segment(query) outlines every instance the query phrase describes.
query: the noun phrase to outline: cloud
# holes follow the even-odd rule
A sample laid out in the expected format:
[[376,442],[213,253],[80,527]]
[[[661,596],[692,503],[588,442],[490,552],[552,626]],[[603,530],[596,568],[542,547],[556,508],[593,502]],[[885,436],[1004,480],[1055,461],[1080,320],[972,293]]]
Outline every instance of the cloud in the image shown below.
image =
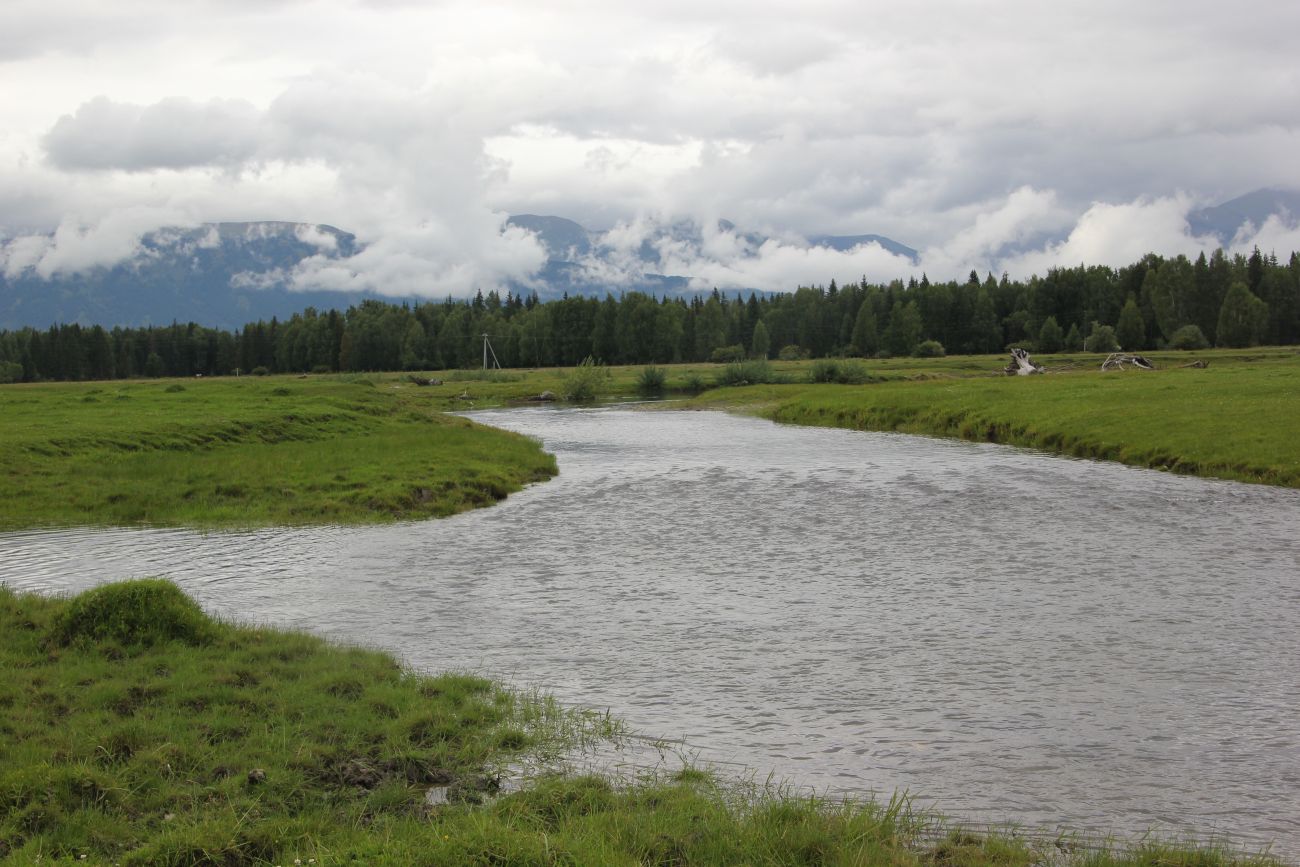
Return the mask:
[[142,171],[240,165],[257,154],[262,136],[259,114],[251,104],[240,100],[213,100],[202,104],[183,98],[170,98],[147,107],[115,102],[102,95],[80,106],[73,115],[63,115],[43,139],[44,150],[55,167],[67,170],[109,170]]
[[[556,213],[598,228],[690,220],[704,227],[723,217],[777,239],[770,249],[713,233],[702,250],[663,243],[658,264],[699,264],[703,280],[776,282],[906,268],[874,254],[800,253],[794,235],[880,233],[922,250],[932,278],[980,267],[1027,270],[1062,261],[1122,261],[1137,249],[1199,250],[1177,212],[1265,185],[1300,185],[1300,104],[1291,97],[1300,82],[1289,37],[1300,25],[1300,5],[1250,0],[1229,21],[1207,0],[1099,1],[1082,6],[1003,0],[977,4],[927,0],[905,5],[816,0],[799,7],[726,1],[667,0],[652,7],[585,0],[415,3],[398,0],[285,2],[14,0],[0,8],[0,65],[20,87],[0,88],[0,221],[10,237],[4,267],[67,269],[131,253],[142,212],[194,222],[260,219],[328,223],[358,234],[362,253],[340,262],[326,250],[289,276],[295,285],[470,295],[478,285],[529,279],[542,256],[531,236],[501,232],[504,213]],[[620,273],[643,264],[630,254],[600,267]],[[1254,234],[1285,243],[1290,226],[1279,223]]]
[[128,207],[111,212],[92,222],[84,222],[74,218],[66,219],[51,236],[37,235],[20,236],[0,247],[0,262],[5,276],[10,279],[30,273],[43,279],[111,266],[130,259],[141,251],[141,238],[160,226],[184,226],[188,221],[183,214],[170,210],[145,207]]

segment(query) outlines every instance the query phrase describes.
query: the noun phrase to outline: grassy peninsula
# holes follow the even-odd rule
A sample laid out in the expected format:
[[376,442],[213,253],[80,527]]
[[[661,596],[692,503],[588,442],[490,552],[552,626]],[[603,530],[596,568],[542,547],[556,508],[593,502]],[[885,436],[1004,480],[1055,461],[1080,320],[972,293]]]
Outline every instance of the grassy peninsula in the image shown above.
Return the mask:
[[691,769],[637,781],[612,781],[590,776],[555,776],[505,796],[496,792],[503,764],[524,752],[562,747],[577,733],[599,735],[607,723],[509,692],[480,677],[456,674],[429,677],[404,670],[386,654],[332,645],[304,635],[216,622],[167,581],[145,580],[103,586],[67,600],[0,591],[0,864],[239,865],[305,864],[432,865],[1024,865],[1043,863],[1206,867],[1278,864],[1272,858],[1158,843],[1096,848],[1008,833],[972,834],[909,811],[903,802],[842,804],[771,792],[747,796]]
[[0,388],[0,530],[59,525],[147,525],[221,527],[375,522],[441,516],[490,503],[556,472],[555,460],[531,440],[441,413],[427,401],[409,400],[409,393],[356,378],[245,378],[11,385]]

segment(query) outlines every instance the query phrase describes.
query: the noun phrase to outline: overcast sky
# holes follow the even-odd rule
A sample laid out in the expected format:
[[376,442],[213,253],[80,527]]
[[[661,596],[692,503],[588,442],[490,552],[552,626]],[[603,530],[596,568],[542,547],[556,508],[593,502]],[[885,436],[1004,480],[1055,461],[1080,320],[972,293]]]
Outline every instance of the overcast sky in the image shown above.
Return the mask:
[[[875,247],[844,254],[807,252],[779,240],[797,235],[878,233],[923,250],[922,267],[940,280],[963,275],[970,267],[1026,273],[1057,263],[1128,263],[1146,251],[1193,253],[1214,243],[1187,235],[1186,212],[1264,186],[1300,187],[1300,61],[1295,48],[1300,3],[1276,2],[965,0],[759,2],[755,0],[428,2],[405,0],[4,0],[0,14],[0,265],[57,274],[128,256],[148,229],[207,221],[277,219],[331,224],[355,233],[370,246],[358,260],[307,276],[334,288],[460,293],[535,270],[543,255],[530,235],[500,231],[506,213],[560,214],[633,243],[657,220],[724,218],[779,239],[756,252],[723,233],[680,262],[666,249],[663,264],[692,268],[704,281],[776,288],[862,275],[887,281],[915,270]],[[1295,226],[1275,223],[1242,240],[1289,251],[1300,246]],[[56,242],[23,237],[57,230]]]

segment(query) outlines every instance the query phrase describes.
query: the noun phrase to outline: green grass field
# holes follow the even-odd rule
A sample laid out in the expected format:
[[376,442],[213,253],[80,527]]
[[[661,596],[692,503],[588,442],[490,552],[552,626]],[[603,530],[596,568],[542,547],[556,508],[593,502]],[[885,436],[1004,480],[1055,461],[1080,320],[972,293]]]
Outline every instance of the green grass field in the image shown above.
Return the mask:
[[494,502],[525,485],[554,475],[555,462],[533,441],[438,412],[428,401],[409,400],[410,391],[339,378],[247,378],[5,386],[0,392],[0,530],[57,525],[156,525],[217,527],[373,522],[441,516]]
[[310,636],[215,622],[166,581],[135,581],[102,587],[65,600],[0,590],[0,864],[189,865],[810,865],[1131,865],[1205,867],[1278,864],[1276,860],[1187,845],[1077,846],[1069,837],[1043,839],[1012,832],[970,833],[908,810],[906,803],[834,803],[810,797],[730,787],[692,769],[630,781],[573,775],[544,778],[511,795],[495,793],[502,766],[520,754],[561,750],[585,738],[607,738],[617,727],[602,715],[566,711],[467,674],[424,676],[403,670],[386,654],[331,645]]
[[693,406],[749,409],[781,422],[901,432],[1005,443],[1177,472],[1296,487],[1300,477],[1300,355],[1275,352],[1253,357],[1222,353],[1205,370],[1170,367],[1155,371],[1099,372],[1094,368],[1030,377],[980,376],[943,376],[933,367],[920,379],[882,382],[863,386],[811,385],[768,385],[708,392],[693,402]]

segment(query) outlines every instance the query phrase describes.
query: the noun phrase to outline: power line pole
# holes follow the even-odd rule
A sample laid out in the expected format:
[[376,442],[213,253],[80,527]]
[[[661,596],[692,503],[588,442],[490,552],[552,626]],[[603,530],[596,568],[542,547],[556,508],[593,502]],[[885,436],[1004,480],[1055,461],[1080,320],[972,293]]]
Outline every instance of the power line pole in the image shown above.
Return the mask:
[[501,366],[490,343],[488,333],[482,333],[483,343],[483,369],[488,370],[488,358],[490,352],[493,363],[494,369],[501,369]]

